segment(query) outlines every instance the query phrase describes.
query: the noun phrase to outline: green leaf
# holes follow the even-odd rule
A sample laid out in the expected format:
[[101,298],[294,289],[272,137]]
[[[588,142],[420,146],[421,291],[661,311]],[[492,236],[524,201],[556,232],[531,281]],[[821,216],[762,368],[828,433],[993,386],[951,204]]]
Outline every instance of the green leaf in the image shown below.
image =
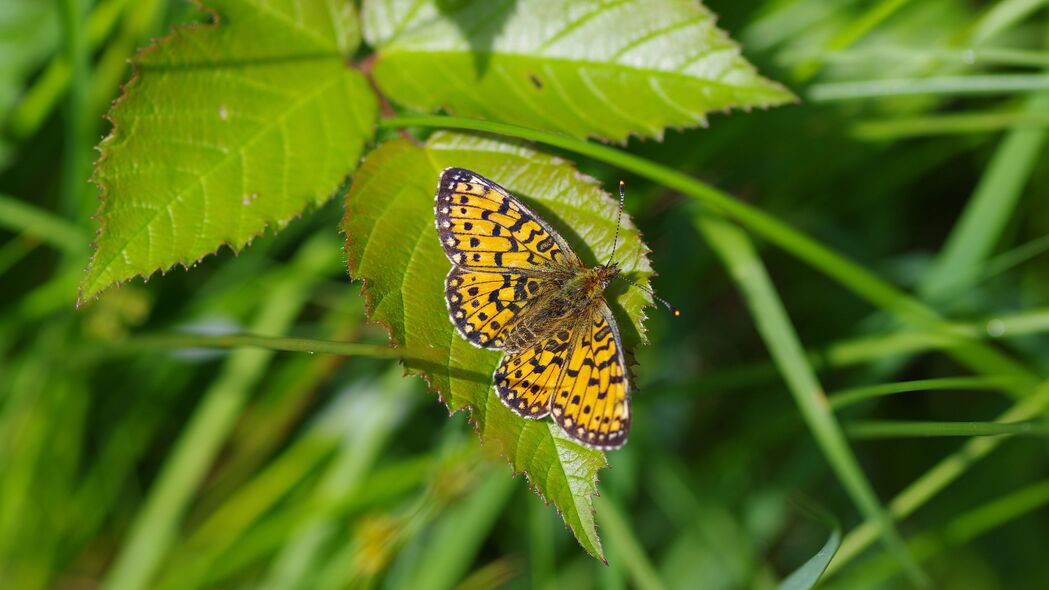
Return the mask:
[[356,12],[350,1],[304,2],[285,0],[263,3],[240,0],[210,0],[216,24],[179,28],[135,59],[136,72],[110,113],[114,131],[103,142],[94,178],[103,191],[96,252],[81,286],[81,300],[93,297],[109,285],[179,264],[187,265],[225,245],[239,250],[268,227],[281,228],[308,206],[324,203],[355,167],[365,145],[373,136],[378,104],[365,78],[345,64],[360,42]]
[[840,524],[830,515],[821,511],[810,509],[814,516],[825,524],[831,529],[829,537],[821,549],[782,581],[776,590],[810,590],[816,586],[839,547],[842,536]]
[[705,125],[707,113],[741,107],[770,106],[794,100],[790,92],[757,74],[730,38],[715,27],[715,16],[700,3],[689,0],[653,0],[609,3],[587,2],[484,0],[445,2],[438,0],[366,0],[362,17],[366,40],[378,50],[373,78],[394,101],[424,112],[441,107],[453,113],[566,133],[578,137],[596,137],[623,142],[631,134],[660,138],[665,128]]
[[[371,319],[387,327],[392,344],[402,350],[409,372],[422,375],[452,412],[471,407],[471,419],[484,442],[510,461],[515,472],[524,472],[539,495],[553,502],[583,547],[595,557],[604,558],[594,525],[593,504],[597,471],[606,464],[604,454],[571,441],[550,420],[526,421],[505,407],[492,392],[491,377],[501,354],[473,347],[453,329],[444,298],[444,279],[451,266],[441,249],[434,225],[434,196],[440,172],[448,166],[466,167],[489,177],[521,197],[564,236],[587,265],[606,261],[613,243],[617,205],[592,179],[581,175],[569,163],[516,144],[470,135],[436,133],[423,147],[402,139],[387,142],[369,155],[357,174],[347,200],[342,228],[346,235],[350,275],[364,280],[363,291]],[[627,350],[643,340],[643,308],[651,302],[647,294],[617,281],[605,294],[617,318]],[[646,247],[633,225],[624,217],[617,258],[621,258],[627,277],[645,286],[651,273]]]

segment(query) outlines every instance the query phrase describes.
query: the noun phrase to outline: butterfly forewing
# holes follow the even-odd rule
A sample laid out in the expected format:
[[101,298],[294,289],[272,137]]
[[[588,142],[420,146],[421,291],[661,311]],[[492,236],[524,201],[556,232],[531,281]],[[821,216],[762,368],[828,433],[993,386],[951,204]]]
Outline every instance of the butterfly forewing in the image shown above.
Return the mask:
[[553,265],[578,264],[578,260],[561,236],[533,213],[522,202],[500,186],[470,171],[459,168],[449,168],[442,173],[436,197],[436,223],[442,246],[450,260],[459,266],[497,271],[515,268],[545,269]]

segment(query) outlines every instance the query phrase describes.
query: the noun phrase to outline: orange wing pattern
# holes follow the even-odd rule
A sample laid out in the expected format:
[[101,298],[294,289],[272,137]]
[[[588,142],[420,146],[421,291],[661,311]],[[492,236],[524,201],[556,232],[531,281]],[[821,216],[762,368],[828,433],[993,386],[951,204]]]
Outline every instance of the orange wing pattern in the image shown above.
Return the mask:
[[544,269],[573,262],[578,265],[578,259],[561,237],[527,208],[523,203],[501,187],[470,171],[459,168],[448,168],[442,173],[436,197],[435,210],[436,224],[442,246],[449,259],[456,265],[491,272],[504,272],[515,268],[528,269]]
[[574,334],[575,342],[568,353],[563,376],[556,388],[556,393],[551,403],[551,412],[557,422],[567,434],[585,444],[600,449],[615,449],[625,444],[630,425],[629,386],[620,338],[610,311],[603,303],[589,320],[579,324],[578,333]]
[[446,278],[446,300],[452,322],[467,340],[479,347],[496,349],[503,348],[507,336],[521,319],[520,311],[538,291],[541,285],[540,279],[513,272],[496,273],[476,272],[454,266]]
[[511,409],[526,418],[538,419],[548,415],[551,395],[560,379],[571,343],[572,334],[567,330],[560,330],[544,342],[514,353],[505,354],[494,375],[494,383],[501,401]]
[[629,388],[620,337],[608,306],[598,297],[595,306],[583,306],[581,316],[552,311],[553,302],[561,299],[562,282],[587,270],[560,235],[502,187],[468,170],[450,167],[442,173],[435,200],[435,221],[442,246],[453,266],[446,279],[446,300],[452,322],[468,341],[479,347],[506,351],[492,378],[501,402],[525,418],[538,419],[552,413],[557,423],[573,439],[597,449],[615,449],[625,444],[630,425]]

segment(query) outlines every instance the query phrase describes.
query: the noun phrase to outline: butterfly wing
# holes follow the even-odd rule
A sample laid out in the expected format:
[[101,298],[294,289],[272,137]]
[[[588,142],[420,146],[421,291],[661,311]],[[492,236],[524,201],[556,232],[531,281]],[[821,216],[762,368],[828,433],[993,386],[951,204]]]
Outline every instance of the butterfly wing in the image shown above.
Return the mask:
[[454,265],[446,278],[446,300],[451,320],[465,339],[479,347],[497,349],[503,348],[508,336],[521,320],[521,312],[530,300],[538,296],[544,284],[541,279],[516,272],[489,273],[463,269]]
[[602,300],[598,307],[583,321],[579,323],[571,345],[566,353],[563,375],[557,385],[550,409],[556,421],[569,436],[589,446],[601,449],[615,449],[625,444],[630,426],[630,390],[622,344],[615,321],[607,305]]
[[504,404],[525,418],[539,419],[549,414],[550,398],[562,375],[562,369],[566,361],[572,342],[572,333],[568,330],[560,330],[545,340],[515,353],[506,353],[494,374],[494,382],[499,397]]
[[462,168],[448,168],[442,172],[435,200],[435,219],[442,246],[449,259],[456,265],[471,269],[498,273],[514,269],[542,269],[568,264],[581,265],[577,257],[560,235],[505,189],[476,173]]

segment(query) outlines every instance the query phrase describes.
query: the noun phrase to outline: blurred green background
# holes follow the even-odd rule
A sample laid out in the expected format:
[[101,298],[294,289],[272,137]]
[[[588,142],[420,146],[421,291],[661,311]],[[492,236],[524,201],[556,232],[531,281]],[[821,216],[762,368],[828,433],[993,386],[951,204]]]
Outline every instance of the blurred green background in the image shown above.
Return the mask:
[[[172,25],[200,18],[189,3],[148,0],[0,0],[0,587],[91,588],[103,585],[116,559],[157,558],[161,566],[147,587],[628,588],[771,588],[825,544],[830,528],[808,506],[833,515],[846,534],[863,521],[802,420],[736,287],[670,190],[628,175],[627,206],[653,251],[657,292],[683,309],[681,319],[650,311],[651,345],[637,351],[635,420],[630,442],[603,472],[597,519],[610,564],[586,556],[559,519],[502,460],[491,460],[461,414],[453,416],[393,361],[252,350],[179,350],[153,334],[246,332],[359,342],[386,342],[381,329],[366,322],[357,286],[348,282],[337,227],[342,211],[338,198],[236,255],[225,249],[194,266],[126,284],[75,310],[76,287],[89,258],[98,191],[87,182],[97,141],[109,130],[102,116],[128,76],[127,58]],[[1049,444],[1036,423],[1027,436],[969,438],[1019,402],[1043,423],[1046,403],[1016,394],[1016,383],[1048,372],[1049,157],[1049,3],[1041,0],[712,1],[706,3],[765,75],[791,87],[802,101],[774,110],[713,116],[709,128],[668,133],[663,142],[632,141],[627,150],[707,181],[801,230],[919,298],[951,320],[966,337],[986,338],[1011,364],[978,376],[943,351],[962,344],[900,332],[897,322],[779,249],[757,244],[792,319],[834,403],[865,473],[881,500],[900,516],[899,530],[935,585],[947,588],[1044,588],[1049,580]],[[858,533],[847,537],[826,587],[907,587],[898,562],[876,543],[861,553]],[[124,545],[143,516],[177,509],[156,488],[190,495],[192,503],[173,529],[137,531],[150,544]],[[195,489],[179,490],[199,466],[168,462],[211,441],[224,449]],[[214,423],[188,423],[204,400],[237,424],[226,441]],[[577,163],[611,188],[623,172],[584,160]]]

